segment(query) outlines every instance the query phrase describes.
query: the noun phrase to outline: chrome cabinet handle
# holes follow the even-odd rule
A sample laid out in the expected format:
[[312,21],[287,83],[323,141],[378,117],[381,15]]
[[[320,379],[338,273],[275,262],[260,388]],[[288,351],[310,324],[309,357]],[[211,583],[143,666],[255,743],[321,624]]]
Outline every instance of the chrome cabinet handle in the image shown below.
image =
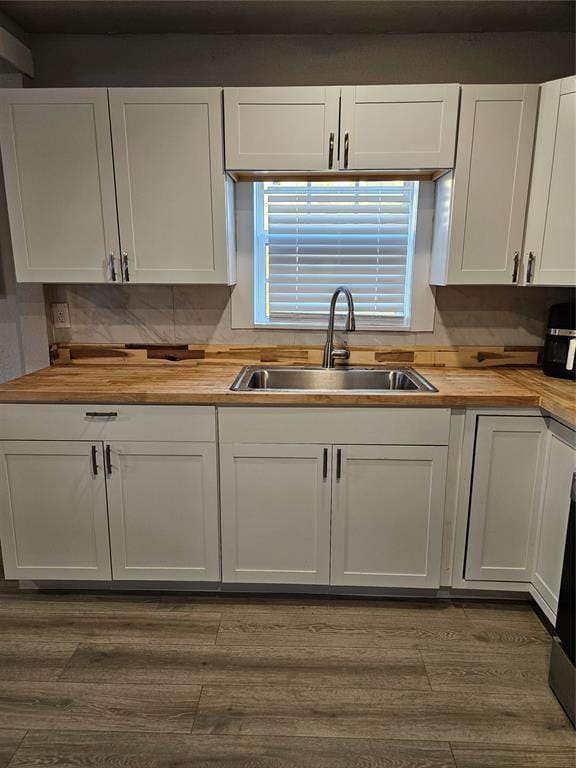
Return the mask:
[[328,168],[331,169],[333,168],[334,150],[334,145],[335,135],[332,131],[329,138],[329,149]]
[[111,448],[109,444],[107,444],[105,449],[105,453],[106,469],[108,475],[111,476],[112,472],[112,471]]
[[323,453],[323,479],[327,479],[328,469],[328,448],[324,448]]
[[128,255],[125,251],[122,254],[122,260],[123,278],[124,282],[130,282],[129,264]]
[[512,283],[516,283],[518,279],[519,265],[519,253],[517,250],[514,255],[514,265],[512,279]]
[[98,475],[97,452],[97,448],[94,444],[91,447],[91,453],[92,469],[94,476]]
[[533,277],[533,273],[535,258],[533,252],[529,252],[528,263],[527,268],[526,283],[529,284],[532,282]]
[[342,451],[339,447],[337,450],[337,462],[336,477],[338,481],[341,478],[342,460]]
[[346,132],[344,138],[344,168],[346,169],[348,168],[349,154],[349,134],[350,133]]
[[117,278],[115,263],[115,258],[114,253],[111,252],[109,255],[109,267],[110,279],[112,282],[116,282]]

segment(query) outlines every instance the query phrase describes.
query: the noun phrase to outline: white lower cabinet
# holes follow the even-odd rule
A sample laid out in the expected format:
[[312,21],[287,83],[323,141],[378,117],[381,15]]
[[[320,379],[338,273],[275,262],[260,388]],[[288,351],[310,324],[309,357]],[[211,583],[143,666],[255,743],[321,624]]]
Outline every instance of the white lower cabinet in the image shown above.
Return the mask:
[[[574,447],[575,434],[559,425],[556,432],[553,424],[549,437],[549,443],[543,491],[540,526],[537,545],[535,566],[532,582],[537,594],[532,593],[543,609],[549,608],[554,616],[557,611],[568,519],[571,486],[576,468],[576,451]],[[545,602],[544,606],[539,598]]]
[[331,497],[330,474],[331,452],[327,446],[295,444],[223,444],[220,451],[222,550],[222,576],[224,582],[303,584],[328,584],[330,567],[330,507]]
[[447,448],[442,446],[355,446],[335,446],[333,482],[332,553],[331,583],[336,585],[439,588],[440,576]]
[[[220,580],[216,416],[214,407],[193,406],[55,405],[2,405],[0,412],[0,460],[0,539],[6,576],[11,579],[79,581],[88,580],[214,582]],[[45,440],[46,435],[57,433],[67,439]]]
[[127,442],[113,442],[105,446],[113,578],[119,580],[139,580],[216,581],[220,578],[216,446],[211,443]]
[[223,580],[227,582],[305,584],[331,584],[336,586],[439,587],[447,448],[443,446],[334,446],[306,444],[225,444],[221,446],[221,495]]
[[469,581],[530,582],[532,575],[547,427],[546,420],[537,416],[487,416],[478,416],[472,486],[470,501],[465,577]]
[[5,574],[8,579],[71,580],[109,580],[111,576],[105,479],[102,444],[83,441],[11,441],[0,441],[0,533]]

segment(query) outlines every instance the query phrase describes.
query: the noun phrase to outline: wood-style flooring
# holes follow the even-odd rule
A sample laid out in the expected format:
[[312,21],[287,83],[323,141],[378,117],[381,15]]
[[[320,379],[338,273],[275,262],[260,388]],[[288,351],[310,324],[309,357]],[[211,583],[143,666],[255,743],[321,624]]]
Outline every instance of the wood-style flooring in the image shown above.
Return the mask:
[[0,585],[0,768],[576,768],[576,734],[546,684],[551,637],[528,603],[273,597],[59,593],[20,593],[13,587]]

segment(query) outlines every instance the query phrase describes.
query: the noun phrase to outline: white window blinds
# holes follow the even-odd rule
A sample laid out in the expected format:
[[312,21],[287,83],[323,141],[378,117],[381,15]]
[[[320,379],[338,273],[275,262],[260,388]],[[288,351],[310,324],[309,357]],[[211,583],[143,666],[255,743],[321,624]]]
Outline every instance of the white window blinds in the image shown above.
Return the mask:
[[357,317],[366,325],[409,326],[412,264],[416,218],[418,181],[351,181],[340,179],[335,181],[281,181],[259,182],[255,184],[255,228],[256,232],[255,293],[255,323],[296,324],[307,325],[324,324],[333,290],[340,285],[346,285],[353,293]]

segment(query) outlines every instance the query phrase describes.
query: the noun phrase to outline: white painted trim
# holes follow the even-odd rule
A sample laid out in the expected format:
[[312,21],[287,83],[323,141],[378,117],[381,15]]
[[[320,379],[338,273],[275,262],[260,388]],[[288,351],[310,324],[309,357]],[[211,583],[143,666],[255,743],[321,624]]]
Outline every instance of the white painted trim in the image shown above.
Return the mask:
[[31,50],[6,29],[0,26],[0,58],[2,58],[21,72],[31,77],[34,77],[34,66]]
[[[411,323],[409,328],[400,328],[396,326],[362,326],[357,329],[359,333],[411,333],[433,331],[436,306],[435,301],[435,288],[429,285],[429,278],[432,244],[435,184],[431,181],[421,181],[419,187],[416,237],[413,261],[414,265],[412,284],[411,311]],[[254,202],[251,182],[238,182],[236,186],[236,217],[237,283],[232,292],[231,307],[231,328],[236,329],[254,329],[279,332],[283,330],[314,331],[322,332],[323,328],[316,327],[308,328],[298,324],[280,325],[254,325],[254,278],[253,269],[254,247]]]

